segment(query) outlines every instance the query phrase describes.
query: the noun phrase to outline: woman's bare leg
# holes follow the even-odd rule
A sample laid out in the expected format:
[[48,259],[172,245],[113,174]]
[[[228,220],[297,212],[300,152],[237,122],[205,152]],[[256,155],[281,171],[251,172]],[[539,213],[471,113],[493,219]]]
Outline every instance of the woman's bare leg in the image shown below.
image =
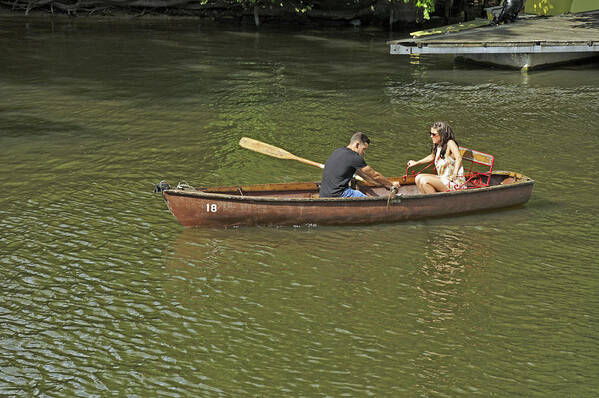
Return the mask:
[[448,187],[442,182],[439,176],[430,174],[420,174],[416,176],[416,184],[420,193],[428,194],[438,192],[444,192],[448,191]]
[[419,193],[425,193],[424,189],[424,185],[425,185],[424,181],[426,181],[427,177],[432,176],[434,175],[430,174],[422,173],[424,174],[420,174],[416,175],[415,179],[415,183],[418,189]]

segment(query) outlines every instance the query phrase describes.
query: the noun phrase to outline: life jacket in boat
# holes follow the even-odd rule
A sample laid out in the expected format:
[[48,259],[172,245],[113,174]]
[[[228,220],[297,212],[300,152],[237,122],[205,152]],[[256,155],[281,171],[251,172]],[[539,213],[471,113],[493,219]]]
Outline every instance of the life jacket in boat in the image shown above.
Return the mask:
[[155,183],[154,192],[155,193],[160,193],[171,188],[169,184],[164,180],[163,180],[156,184]]

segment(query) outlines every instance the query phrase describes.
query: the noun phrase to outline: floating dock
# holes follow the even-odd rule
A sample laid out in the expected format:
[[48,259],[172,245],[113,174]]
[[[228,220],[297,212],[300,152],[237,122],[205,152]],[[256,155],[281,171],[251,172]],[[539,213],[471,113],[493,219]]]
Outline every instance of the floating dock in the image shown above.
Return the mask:
[[463,30],[455,29],[445,29],[444,33],[429,35],[420,35],[411,38],[389,42],[391,54],[407,55],[414,54],[449,54],[474,61],[518,68],[525,70],[580,60],[599,56],[599,10],[596,11],[547,17],[529,16],[521,17],[513,23],[497,25],[487,25]]

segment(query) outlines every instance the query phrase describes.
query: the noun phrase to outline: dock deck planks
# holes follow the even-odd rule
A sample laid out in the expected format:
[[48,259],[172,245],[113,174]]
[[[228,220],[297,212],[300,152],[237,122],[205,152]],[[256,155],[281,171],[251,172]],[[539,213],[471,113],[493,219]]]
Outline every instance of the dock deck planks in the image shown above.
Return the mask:
[[457,55],[496,54],[542,54],[561,53],[562,59],[565,53],[586,53],[585,56],[599,55],[599,10],[577,14],[570,14],[548,17],[528,17],[522,18],[513,23],[494,26],[484,26],[466,30],[416,38],[397,40],[389,42],[391,54],[453,54]]

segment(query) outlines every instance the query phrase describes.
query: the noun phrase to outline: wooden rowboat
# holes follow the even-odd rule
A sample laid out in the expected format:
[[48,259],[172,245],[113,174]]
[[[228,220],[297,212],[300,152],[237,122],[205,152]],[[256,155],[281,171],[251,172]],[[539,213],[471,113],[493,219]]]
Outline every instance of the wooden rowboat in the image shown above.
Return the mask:
[[396,195],[391,198],[388,189],[375,186],[367,182],[357,182],[357,187],[369,196],[365,198],[319,198],[319,184],[312,182],[193,188],[189,187],[170,188],[165,186],[160,190],[170,211],[182,225],[189,227],[220,227],[270,225],[351,225],[398,222],[408,220],[455,215],[522,205],[529,201],[535,181],[517,172],[493,171],[488,186],[474,186],[462,190],[430,194],[419,194],[414,183],[414,176],[389,178],[403,183]]

